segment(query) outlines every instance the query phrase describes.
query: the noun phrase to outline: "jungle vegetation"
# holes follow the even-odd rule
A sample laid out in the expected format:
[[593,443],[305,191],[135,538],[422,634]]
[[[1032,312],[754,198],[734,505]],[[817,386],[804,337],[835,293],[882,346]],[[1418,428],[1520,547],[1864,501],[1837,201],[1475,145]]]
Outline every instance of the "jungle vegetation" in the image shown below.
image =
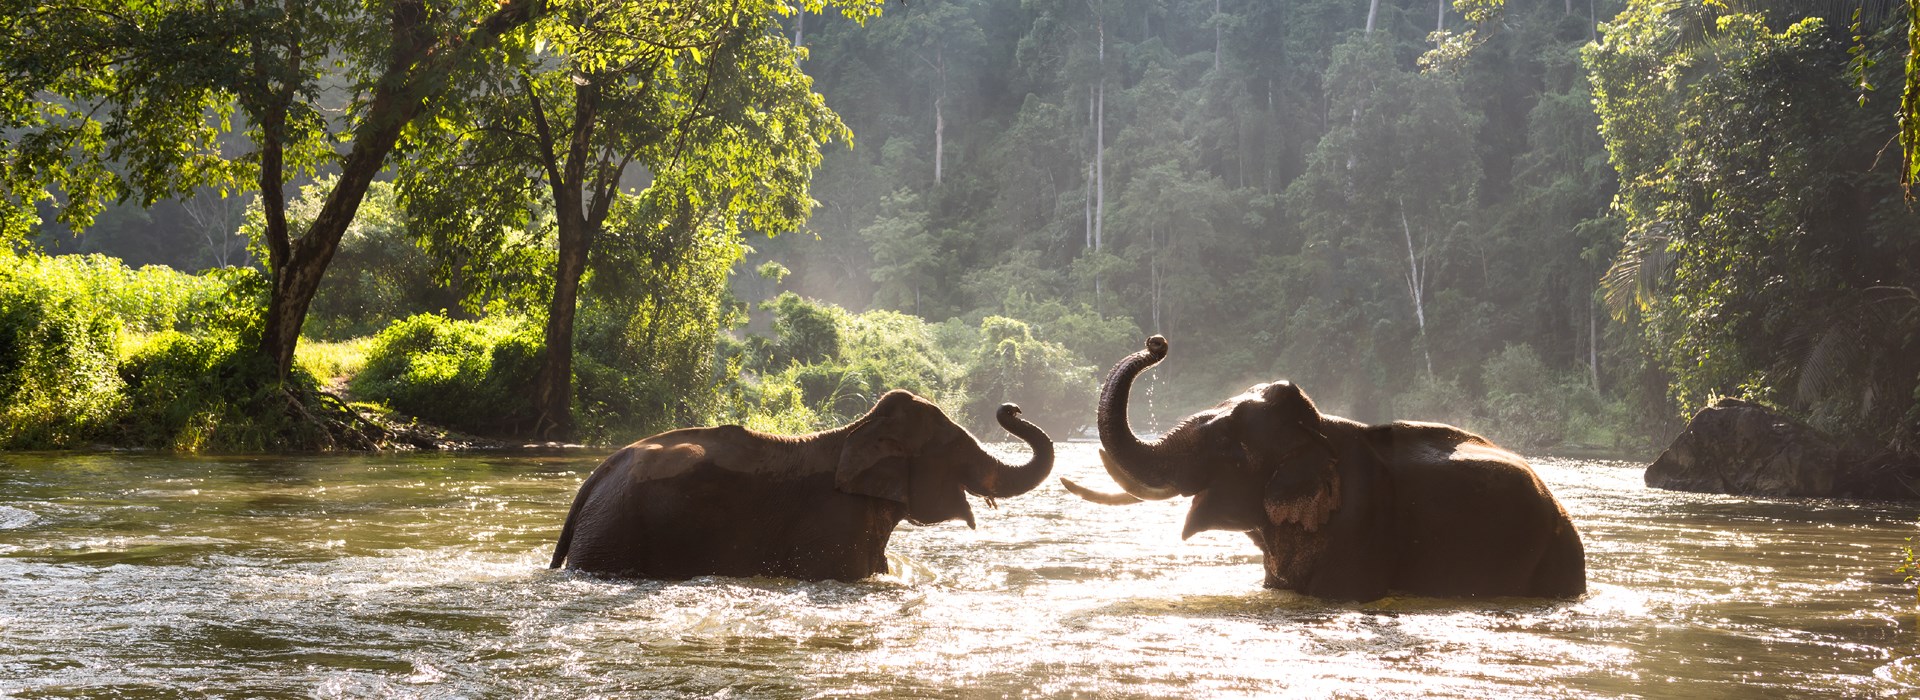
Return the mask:
[[1903,194],[1902,121],[1911,7],[1887,2],[1252,0],[822,0],[283,3],[13,0],[0,19],[1,229],[11,250],[0,268],[0,399],[8,448],[132,444],[208,450],[350,447],[379,441],[378,415],[489,436],[618,444],[670,426],[729,422],[795,432],[843,422],[891,387],[930,396],[992,440],[991,407],[1012,400],[1058,439],[1086,428],[1099,375],[1151,332],[1168,335],[1176,350],[1143,386],[1139,421],[1183,415],[1263,380],[1293,379],[1330,412],[1370,421],[1406,418],[1454,422],[1526,451],[1573,446],[1637,454],[1663,444],[1691,413],[1721,395],[1764,401],[1860,445],[1920,452],[1920,221]]

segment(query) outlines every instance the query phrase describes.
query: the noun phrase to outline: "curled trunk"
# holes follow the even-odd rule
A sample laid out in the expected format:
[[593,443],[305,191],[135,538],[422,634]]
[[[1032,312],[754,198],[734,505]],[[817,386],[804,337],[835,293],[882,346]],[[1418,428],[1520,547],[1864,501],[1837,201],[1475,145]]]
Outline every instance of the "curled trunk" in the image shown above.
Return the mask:
[[1155,500],[1168,498],[1178,494],[1167,458],[1168,448],[1162,441],[1144,442],[1131,430],[1127,416],[1127,406],[1133,381],[1141,371],[1161,361],[1168,353],[1168,343],[1161,335],[1148,338],[1145,348],[1126,357],[1113,368],[1103,385],[1098,408],[1097,425],[1102,446],[1102,460],[1110,475],[1129,494],[1137,498]]
[[1021,418],[1019,406],[1009,403],[998,408],[996,419],[1002,427],[1028,444],[1032,450],[1032,457],[1023,465],[1010,464],[988,455],[982,469],[976,471],[965,485],[970,492],[989,498],[1004,498],[1022,495],[1034,489],[1050,475],[1054,460],[1053,443],[1047,434],[1039,427]]

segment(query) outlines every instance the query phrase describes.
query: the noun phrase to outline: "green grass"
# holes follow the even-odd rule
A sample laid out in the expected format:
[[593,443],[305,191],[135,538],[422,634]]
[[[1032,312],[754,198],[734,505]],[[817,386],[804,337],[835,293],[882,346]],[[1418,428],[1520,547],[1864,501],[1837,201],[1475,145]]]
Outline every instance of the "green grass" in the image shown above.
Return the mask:
[[295,363],[321,380],[323,384],[341,385],[353,375],[358,373],[365,364],[368,353],[374,340],[373,335],[341,341],[321,341],[302,339],[295,351]]

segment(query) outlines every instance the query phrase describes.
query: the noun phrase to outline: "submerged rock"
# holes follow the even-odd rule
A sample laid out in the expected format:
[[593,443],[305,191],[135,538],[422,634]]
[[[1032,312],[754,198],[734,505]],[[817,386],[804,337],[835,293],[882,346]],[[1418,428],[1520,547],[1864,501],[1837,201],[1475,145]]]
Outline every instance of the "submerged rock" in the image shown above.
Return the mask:
[[1894,499],[1920,499],[1920,462],[1888,453],[1866,454],[1851,450],[1813,427],[1753,402],[1724,398],[1696,413],[1686,428],[1643,474],[1648,487],[1685,491],[1768,496]]

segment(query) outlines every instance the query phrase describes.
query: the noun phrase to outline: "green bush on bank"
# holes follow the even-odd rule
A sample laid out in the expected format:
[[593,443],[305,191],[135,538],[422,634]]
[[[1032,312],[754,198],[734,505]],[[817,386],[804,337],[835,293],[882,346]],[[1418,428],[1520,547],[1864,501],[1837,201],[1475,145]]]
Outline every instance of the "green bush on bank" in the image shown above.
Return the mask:
[[120,373],[125,382],[126,408],[113,442],[124,445],[158,447],[189,452],[257,452],[325,449],[337,446],[333,436],[314,414],[325,412],[326,400],[319,395],[317,381],[304,368],[294,367],[284,386],[274,381],[273,364],[238,333],[222,328],[191,334],[168,330],[151,338],[121,365]]
[[1027,322],[996,316],[985,318],[976,329],[956,319],[934,324],[907,314],[883,309],[857,314],[787,292],[762,306],[773,314],[773,337],[722,338],[720,354],[730,369],[725,392],[729,400],[719,419],[785,432],[801,432],[844,424],[863,414],[881,394],[894,389],[909,390],[941,406],[955,420],[989,441],[1006,438],[993,419],[999,403],[1020,403],[1027,417],[1062,440],[1086,426],[1097,387],[1092,367],[1077,363],[1075,353],[1061,344],[1042,339]]
[[1509,345],[1483,362],[1480,369],[1481,391],[1477,393],[1453,378],[1422,376],[1415,385],[1392,400],[1395,419],[1450,423],[1479,433],[1504,446],[1525,453],[1562,448],[1623,450],[1636,433],[1632,426],[1632,413],[1622,401],[1605,399],[1582,374],[1553,372],[1529,344]]
[[121,369],[121,357],[154,332],[167,333],[204,326],[215,317],[229,281],[217,275],[187,275],[159,265],[133,269],[116,259],[99,255],[46,256],[0,249],[0,425],[0,448],[64,448],[108,438],[123,428],[133,407]]
[[531,388],[541,363],[541,327],[521,317],[504,317],[473,321],[454,320],[438,314],[420,314],[393,322],[372,339],[361,370],[352,378],[350,386],[356,398],[379,403],[432,424],[479,434],[521,434],[533,426]]
[[46,448],[78,446],[116,418],[122,404],[121,381],[114,367],[123,324],[101,300],[97,284],[98,261],[57,261],[37,256],[18,256],[8,252],[0,263],[0,423],[6,428],[0,435],[0,448]]
[[999,404],[1010,402],[1020,405],[1025,418],[1046,430],[1053,439],[1068,439],[1089,425],[1097,391],[1093,367],[1075,364],[1074,353],[1062,345],[1036,339],[1029,324],[1018,320],[991,315],[981,322],[981,341],[963,380],[968,394],[964,412],[974,433],[991,440],[1005,435],[992,421]]
[[189,275],[156,265],[133,269],[107,256],[51,256],[0,251],[0,428],[0,447],[15,449],[75,448],[100,443],[197,451],[251,451],[318,448],[336,444],[336,436],[312,414],[326,411],[312,376],[297,370],[283,386],[257,346],[267,280],[256,270],[234,268]]
[[721,393],[726,397],[716,419],[772,431],[793,433],[838,426],[863,415],[879,396],[892,389],[910,390],[955,412],[963,401],[957,380],[961,370],[944,349],[937,329],[920,318],[892,311],[875,311],[854,315],[841,308],[786,292],[761,306],[773,314],[773,338],[751,335],[740,341],[724,335],[720,341]]

